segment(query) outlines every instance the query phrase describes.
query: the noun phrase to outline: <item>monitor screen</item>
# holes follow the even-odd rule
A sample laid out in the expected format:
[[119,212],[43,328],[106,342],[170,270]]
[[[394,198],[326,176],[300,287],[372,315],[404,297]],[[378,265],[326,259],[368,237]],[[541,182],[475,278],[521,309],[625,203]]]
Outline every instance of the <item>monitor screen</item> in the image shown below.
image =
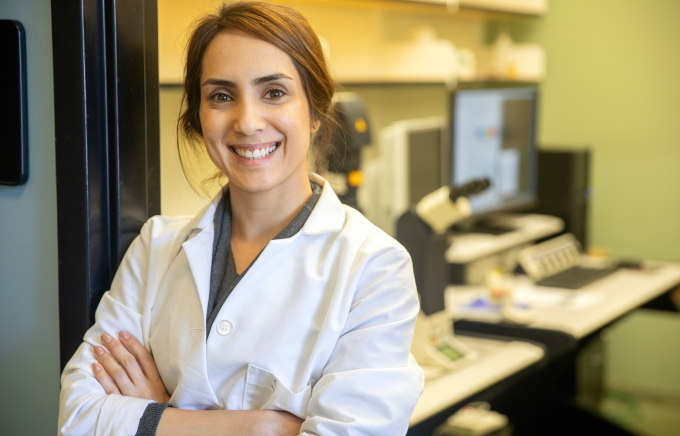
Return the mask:
[[510,88],[459,89],[453,92],[451,102],[451,185],[457,186],[474,179],[488,178],[491,184],[487,190],[470,198],[473,218],[501,211],[518,210],[532,206],[536,200],[537,155],[536,147],[537,89],[526,87]]

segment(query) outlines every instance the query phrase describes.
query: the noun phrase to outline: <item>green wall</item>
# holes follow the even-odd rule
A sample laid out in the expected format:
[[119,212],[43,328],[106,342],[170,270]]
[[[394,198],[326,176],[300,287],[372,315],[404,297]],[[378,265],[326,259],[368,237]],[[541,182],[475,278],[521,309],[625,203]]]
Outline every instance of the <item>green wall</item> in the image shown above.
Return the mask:
[[[550,0],[548,15],[539,19],[519,19],[491,24],[488,37],[491,42],[500,31],[507,31],[516,42],[535,42],[545,48],[547,57],[547,77],[541,85],[542,98],[539,140],[545,146],[590,146],[593,153],[591,176],[593,190],[590,214],[591,245],[608,249],[614,256],[632,258],[649,258],[680,261],[680,49],[677,44],[680,40],[680,3],[676,0],[625,1],[617,0]],[[680,372],[672,369],[680,367],[680,349],[674,345],[680,329],[679,315],[647,311],[639,311],[614,326],[608,333],[607,382],[611,386],[680,397]]]
[[58,262],[57,253],[57,229],[52,60],[51,13],[50,0],[1,0],[0,5],[0,19],[13,19],[21,21],[25,29],[27,62],[29,177],[27,183],[16,187],[0,186],[0,328],[3,333],[0,338],[0,435],[50,435],[56,433],[59,389]]
[[607,249],[616,256],[631,258],[651,258],[680,261],[680,130],[677,123],[680,110],[680,25],[680,2],[673,0],[628,1],[612,0],[550,0],[548,15],[539,19],[520,19],[491,25],[490,40],[501,30],[508,31],[515,42],[536,42],[545,48],[547,56],[547,76],[541,86],[542,100],[539,139],[544,147],[588,145],[593,153],[591,179],[593,188],[590,215],[591,245]]

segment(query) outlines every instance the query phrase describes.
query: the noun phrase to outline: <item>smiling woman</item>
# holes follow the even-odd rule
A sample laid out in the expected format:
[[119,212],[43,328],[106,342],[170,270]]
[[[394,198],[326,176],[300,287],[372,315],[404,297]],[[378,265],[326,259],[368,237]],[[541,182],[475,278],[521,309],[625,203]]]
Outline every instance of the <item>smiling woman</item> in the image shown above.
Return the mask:
[[[199,114],[203,138],[210,158],[228,179],[232,196],[241,195],[242,190],[269,196],[269,201],[281,201],[286,204],[302,204],[311,193],[306,159],[312,133],[319,121],[313,120],[302,81],[291,59],[285,52],[266,42],[238,31],[219,32],[206,48],[201,67],[201,94]],[[273,153],[265,153],[261,152],[272,149]],[[256,154],[258,159],[251,158]]]
[[260,2],[236,2],[199,21],[188,45],[185,88],[186,105],[179,124],[188,142],[203,148],[228,182],[209,205],[194,218],[155,217],[148,221],[124,258],[109,291],[102,297],[95,323],[62,374],[60,434],[132,434],[383,435],[405,434],[413,407],[423,387],[422,372],[409,353],[415,320],[419,309],[411,262],[405,249],[352,208],[342,205],[327,181],[306,169],[312,138],[328,124],[334,85],[326,66],[319,41],[303,17],[291,9]]
[[[288,59],[297,73],[304,96],[309,108],[310,116],[315,122],[314,137],[316,159],[311,166],[320,172],[323,168],[326,151],[335,123],[332,111],[332,99],[336,84],[329,73],[320,41],[303,16],[296,11],[281,6],[267,5],[273,9],[287,10],[286,14],[267,14],[255,9],[242,9],[234,8],[227,14],[221,12],[216,15],[209,15],[200,20],[192,37],[188,42],[184,82],[184,110],[180,116],[178,124],[178,149],[185,175],[193,187],[201,184],[195,178],[192,162],[200,162],[200,156],[206,151],[203,145],[203,134],[200,116],[203,96],[205,52],[210,48],[216,50],[214,41],[219,34],[227,29],[269,44],[271,49],[278,48]],[[234,85],[227,80],[209,79],[213,84]],[[241,62],[252,56],[252,53],[247,53],[235,61]],[[261,77],[260,81],[266,81],[269,77]],[[217,98],[229,98],[220,94]],[[217,177],[225,175],[223,171]],[[292,73],[288,78],[293,79]]]

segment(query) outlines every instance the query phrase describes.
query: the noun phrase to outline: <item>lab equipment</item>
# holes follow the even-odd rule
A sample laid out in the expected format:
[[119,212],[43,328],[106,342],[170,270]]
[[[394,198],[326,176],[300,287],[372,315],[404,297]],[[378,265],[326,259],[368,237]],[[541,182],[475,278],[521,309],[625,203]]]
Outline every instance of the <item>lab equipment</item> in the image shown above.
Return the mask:
[[507,213],[494,217],[493,224],[501,228],[513,230],[495,234],[491,233],[455,232],[450,232],[450,244],[445,256],[450,267],[449,272],[449,281],[451,284],[484,285],[490,271],[499,268],[505,271],[513,271],[517,265],[517,257],[520,250],[536,241],[555,236],[564,230],[564,223],[562,219],[550,215],[532,214],[511,214]]
[[588,214],[591,190],[590,185],[590,169],[591,153],[587,147],[561,147],[551,146],[545,149],[540,149],[538,153],[537,204],[530,212],[560,217],[565,223],[565,231],[573,234],[583,247],[587,249],[589,244],[588,235]]
[[471,180],[463,185],[451,188],[443,186],[422,199],[413,207],[402,214],[397,223],[396,238],[410,253],[414,266],[414,273],[421,300],[421,308],[427,315],[444,310],[444,290],[448,283],[448,267],[445,254],[448,247],[448,236],[445,230],[453,224],[463,219],[469,215],[468,198],[484,191],[491,185],[487,179]]
[[510,436],[512,433],[512,427],[509,423],[508,417],[498,412],[492,410],[488,402],[480,401],[467,404],[447,419],[447,421],[436,429],[432,436]]
[[331,174],[327,175],[342,202],[355,208],[359,209],[357,197],[357,190],[363,183],[364,178],[361,169],[361,149],[371,143],[371,131],[365,104],[357,94],[346,92],[336,93],[333,101],[337,125],[333,132],[328,159],[328,169]]
[[489,187],[488,179],[473,180],[455,188],[443,187],[424,197],[413,207],[404,212],[397,222],[396,237],[409,252],[413,262],[414,274],[420,299],[421,312],[416,323],[412,350],[417,360],[425,370],[426,378],[435,376],[442,371],[449,370],[474,357],[475,352],[454,338],[452,318],[445,311],[444,291],[448,283],[448,267],[445,256],[448,245],[446,230],[449,226],[469,215],[469,210],[467,197],[478,194]]
[[530,277],[535,280],[537,285],[573,289],[577,289],[609,275],[617,269],[614,265],[589,266],[584,264],[584,257],[581,246],[574,235],[570,233],[566,233],[535,245],[524,248],[519,252],[518,259],[521,266]]
[[425,196],[443,186],[450,186],[449,167],[449,147],[447,141],[447,125],[443,117],[430,117],[397,121],[381,130],[379,147],[380,153],[374,184],[370,200],[371,207],[366,208],[367,216],[380,227],[392,235],[396,235],[396,223],[400,216]]
[[487,189],[490,185],[489,179],[485,179],[474,180],[459,187],[449,188],[444,186],[422,198],[416,205],[416,212],[419,217],[426,222],[433,231],[438,234],[442,234],[446,232],[451,225],[470,214],[470,204],[468,198],[471,195],[479,193]]

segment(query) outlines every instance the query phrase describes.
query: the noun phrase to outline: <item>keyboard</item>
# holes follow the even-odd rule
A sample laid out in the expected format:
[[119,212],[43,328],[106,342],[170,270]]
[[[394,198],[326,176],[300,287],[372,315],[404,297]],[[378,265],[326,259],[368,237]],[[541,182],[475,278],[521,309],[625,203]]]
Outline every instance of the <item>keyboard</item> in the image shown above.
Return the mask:
[[617,267],[597,268],[591,268],[580,266],[574,266],[565,270],[537,281],[535,285],[543,286],[564,288],[571,289],[578,289],[605,277],[616,271]]

